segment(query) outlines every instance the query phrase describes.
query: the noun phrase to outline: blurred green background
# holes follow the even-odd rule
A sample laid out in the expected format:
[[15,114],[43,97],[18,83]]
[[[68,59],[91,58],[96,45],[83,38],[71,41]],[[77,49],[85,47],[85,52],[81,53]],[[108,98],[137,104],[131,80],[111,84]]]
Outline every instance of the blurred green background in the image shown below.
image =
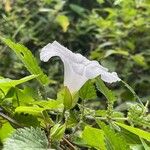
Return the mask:
[[[14,41],[22,43],[29,48],[39,61],[39,63],[43,69],[49,76],[49,78],[56,80],[59,84],[50,85],[47,91],[52,98],[58,93],[56,92],[63,82],[63,66],[57,57],[53,59],[48,63],[40,63],[39,54],[40,49],[48,43],[56,40],[74,52],[79,52],[90,59],[98,60],[103,66],[107,67],[112,71],[116,71],[121,79],[125,80],[128,84],[132,86],[141,98],[146,101],[150,98],[150,22],[150,0],[0,0],[0,35],[6,37],[10,38]],[[13,52],[3,44],[0,42],[0,76],[8,77],[14,79],[18,79],[29,74]],[[124,87],[118,84],[114,84],[109,87],[113,87],[121,101],[134,100],[134,99],[131,93]],[[36,87],[35,82],[33,86]]]

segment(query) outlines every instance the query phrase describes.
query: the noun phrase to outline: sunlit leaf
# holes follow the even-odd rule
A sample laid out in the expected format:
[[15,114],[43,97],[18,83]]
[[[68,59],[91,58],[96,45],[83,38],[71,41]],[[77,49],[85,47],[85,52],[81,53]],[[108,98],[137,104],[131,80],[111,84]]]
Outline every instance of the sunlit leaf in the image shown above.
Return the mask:
[[104,0],[98,0],[96,1],[100,4],[104,3]]
[[113,129],[109,126],[97,119],[96,121],[97,123],[103,131],[106,138],[106,144],[107,150],[128,150],[129,148],[129,147],[128,143],[127,143],[125,138],[120,134],[114,131],[116,130]]
[[0,128],[0,140],[2,140],[2,141],[9,137],[10,134],[14,132],[15,129],[11,126],[9,122],[7,122],[3,124],[2,125]]
[[47,101],[44,100],[40,101],[36,101],[31,104],[35,104],[45,109],[46,110],[54,110],[65,107],[63,105],[63,104],[62,100],[49,100]]
[[135,127],[130,126],[120,123],[116,122],[116,124],[129,131],[137,135],[142,138],[147,139],[145,140],[150,140],[150,133]]
[[38,107],[26,106],[20,106],[16,108],[15,111],[16,113],[20,113],[29,114],[36,116],[41,116],[42,112],[43,111],[46,109]]
[[87,125],[84,129],[83,133],[82,134],[82,138],[85,142],[86,143],[88,144],[86,145],[93,147],[97,149],[101,149],[106,150],[104,139],[104,134],[102,130],[98,129],[88,126]]
[[141,66],[146,67],[147,67],[147,64],[145,59],[144,56],[140,55],[142,54],[137,54],[135,55],[134,55],[131,57],[135,62],[136,63]]
[[66,32],[70,23],[69,24],[69,20],[67,16],[63,15],[58,15],[56,18],[56,22],[58,22],[58,23],[62,28],[64,32]]
[[23,63],[30,73],[36,75],[40,75],[37,78],[40,83],[44,85],[49,83],[50,82],[51,82],[48,78],[43,72],[39,66],[36,59],[35,58],[29,49],[28,50],[25,46],[18,43],[15,43],[13,42],[9,39],[1,38],[1,40],[15,52],[18,57]]
[[15,87],[15,86],[23,83],[33,79],[39,76],[35,75],[31,75],[29,76],[28,76],[18,80],[13,80],[6,78],[0,79],[0,87]]
[[122,50],[110,50],[106,51],[106,52],[104,57],[107,57],[114,54],[119,55],[128,56],[129,55],[128,51]]

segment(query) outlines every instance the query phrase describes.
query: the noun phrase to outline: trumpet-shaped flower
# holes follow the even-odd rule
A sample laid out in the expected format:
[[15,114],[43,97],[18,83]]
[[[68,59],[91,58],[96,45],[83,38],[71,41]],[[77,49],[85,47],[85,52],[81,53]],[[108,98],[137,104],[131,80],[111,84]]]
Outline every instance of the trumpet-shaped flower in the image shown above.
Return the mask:
[[117,82],[115,81],[120,81],[120,78],[118,77],[116,72],[111,72],[113,73],[108,72],[108,69],[102,66],[96,61],[91,61],[86,58],[80,54],[71,52],[71,51],[60,44],[56,41],[52,42],[54,43],[50,43],[45,46],[41,51],[40,55],[40,59],[45,62],[47,62],[51,57],[55,56],[59,56],[64,64],[64,86],[67,86],[68,88],[72,94],[77,92],[84,84],[87,80],[92,79],[100,75],[102,80],[108,83]]

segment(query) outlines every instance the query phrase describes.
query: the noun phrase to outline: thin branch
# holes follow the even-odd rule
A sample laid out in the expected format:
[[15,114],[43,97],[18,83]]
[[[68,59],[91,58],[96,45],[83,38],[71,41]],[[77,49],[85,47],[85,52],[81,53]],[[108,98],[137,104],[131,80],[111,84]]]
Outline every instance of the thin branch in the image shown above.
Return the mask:
[[20,124],[13,119],[1,112],[0,111],[0,116],[1,116],[5,119],[14,124],[18,126],[18,127],[22,127]]
[[62,138],[65,143],[68,144],[71,150],[76,150],[76,149],[72,143],[64,137]]

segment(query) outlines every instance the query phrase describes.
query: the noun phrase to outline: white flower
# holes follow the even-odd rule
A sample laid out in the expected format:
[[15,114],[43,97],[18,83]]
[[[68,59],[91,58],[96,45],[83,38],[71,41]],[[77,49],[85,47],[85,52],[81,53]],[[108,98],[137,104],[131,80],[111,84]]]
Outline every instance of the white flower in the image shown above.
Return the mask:
[[50,43],[45,46],[41,51],[40,55],[40,59],[45,62],[47,62],[51,57],[55,56],[59,56],[63,62],[64,64],[64,86],[67,86],[70,91],[72,94],[77,92],[84,84],[87,80],[92,79],[98,76],[99,75],[101,75],[101,79],[106,82],[110,83],[118,81],[120,81],[120,78],[118,77],[116,72],[111,72],[113,73],[108,72],[108,69],[102,66],[96,61],[91,61],[86,58],[80,54],[78,53],[75,54],[68,49],[63,46],[56,41],[52,42],[54,43]]

